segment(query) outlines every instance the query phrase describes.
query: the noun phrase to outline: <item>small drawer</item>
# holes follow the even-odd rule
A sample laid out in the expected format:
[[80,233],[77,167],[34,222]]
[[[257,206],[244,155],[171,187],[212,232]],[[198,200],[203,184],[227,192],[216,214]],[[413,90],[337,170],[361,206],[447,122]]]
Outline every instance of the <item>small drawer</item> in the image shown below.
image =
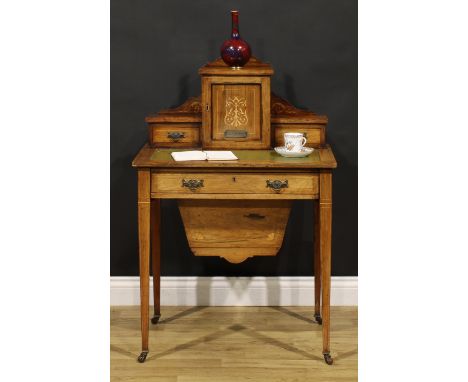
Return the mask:
[[150,138],[150,143],[152,147],[198,147],[200,144],[200,138],[199,134],[200,128],[200,124],[180,123],[170,123],[166,124],[160,123],[151,123],[148,125]]
[[274,136],[275,138],[274,147],[280,146],[284,146],[284,134],[290,132],[294,132],[303,133],[307,140],[306,147],[318,147],[325,144],[325,125],[303,124],[277,124],[272,126],[274,129]]
[[243,195],[248,194],[252,196],[284,196],[288,195],[295,196],[304,196],[304,198],[311,198],[319,193],[318,184],[318,174],[302,174],[280,173],[262,174],[228,173],[158,173],[156,172],[152,174],[151,192],[154,194],[162,194],[162,197],[170,197],[169,194],[178,195],[187,195],[190,197],[199,194],[205,194],[209,195],[218,194],[238,194]]

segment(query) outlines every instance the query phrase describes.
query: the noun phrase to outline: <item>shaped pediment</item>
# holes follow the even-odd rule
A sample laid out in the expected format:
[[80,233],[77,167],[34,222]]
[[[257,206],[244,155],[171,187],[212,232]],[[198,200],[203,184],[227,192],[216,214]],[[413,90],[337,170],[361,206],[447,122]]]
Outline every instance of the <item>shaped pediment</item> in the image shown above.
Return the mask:
[[[325,124],[329,121],[327,117],[304,109],[297,108],[289,102],[273,93],[271,93],[271,98],[270,105],[271,111],[271,123],[310,123]],[[152,114],[146,117],[146,122],[201,122],[202,105],[201,104],[201,96],[196,97],[192,97],[179,106],[172,108],[162,110],[158,113]]]

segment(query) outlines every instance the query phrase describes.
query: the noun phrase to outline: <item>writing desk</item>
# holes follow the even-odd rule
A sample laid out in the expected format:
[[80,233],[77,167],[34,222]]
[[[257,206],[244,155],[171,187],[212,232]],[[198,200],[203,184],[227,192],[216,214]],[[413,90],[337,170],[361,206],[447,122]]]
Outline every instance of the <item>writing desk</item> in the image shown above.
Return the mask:
[[152,261],[154,304],[154,315],[151,320],[156,325],[160,316],[160,199],[211,200],[286,200],[309,199],[314,200],[315,217],[314,228],[315,311],[314,315],[317,322],[322,325],[323,343],[323,355],[327,364],[332,364],[333,360],[330,354],[330,293],[332,214],[332,175],[331,170],[337,166],[332,150],[327,144],[315,150],[310,156],[303,158],[283,158],[271,150],[232,150],[239,160],[235,161],[199,161],[175,162],[170,155],[172,149],[155,149],[145,144],[131,164],[138,170],[138,217],[142,352],[138,358],[138,362],[144,362],[148,353],[150,256]]

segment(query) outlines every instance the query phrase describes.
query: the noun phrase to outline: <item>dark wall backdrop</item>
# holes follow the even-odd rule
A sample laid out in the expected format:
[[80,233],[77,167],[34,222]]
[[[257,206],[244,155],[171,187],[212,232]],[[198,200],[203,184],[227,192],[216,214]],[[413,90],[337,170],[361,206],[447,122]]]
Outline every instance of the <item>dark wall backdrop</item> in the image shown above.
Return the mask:
[[[111,0],[111,276],[138,275],[137,209],[136,200],[136,172],[131,166],[132,159],[148,138],[144,120],[145,114],[182,103],[186,98],[200,94],[200,81],[197,71],[199,67],[219,56],[219,46],[230,34],[230,9],[238,9],[240,13],[240,33],[251,45],[254,56],[273,65],[275,73],[272,79],[272,90],[296,105],[328,116],[327,140],[333,147],[339,166],[334,175],[334,196],[332,275],[357,275],[357,0],[249,1]],[[238,276],[262,275],[305,276],[313,273],[313,210],[311,201],[295,202],[288,225],[282,249],[276,257],[253,258],[235,266],[219,258],[196,258],[190,252],[175,201],[164,201],[162,205],[162,274],[176,276],[190,275],[211,276],[215,275]]]

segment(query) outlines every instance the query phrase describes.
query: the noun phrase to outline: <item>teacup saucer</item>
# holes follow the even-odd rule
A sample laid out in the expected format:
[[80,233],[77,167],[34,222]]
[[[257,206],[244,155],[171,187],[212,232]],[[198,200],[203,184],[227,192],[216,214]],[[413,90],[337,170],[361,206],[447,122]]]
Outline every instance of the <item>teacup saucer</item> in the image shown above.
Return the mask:
[[288,151],[284,146],[280,147],[275,147],[274,150],[279,154],[284,157],[295,158],[305,157],[311,154],[314,150],[313,148],[303,147],[301,151],[297,152]]

